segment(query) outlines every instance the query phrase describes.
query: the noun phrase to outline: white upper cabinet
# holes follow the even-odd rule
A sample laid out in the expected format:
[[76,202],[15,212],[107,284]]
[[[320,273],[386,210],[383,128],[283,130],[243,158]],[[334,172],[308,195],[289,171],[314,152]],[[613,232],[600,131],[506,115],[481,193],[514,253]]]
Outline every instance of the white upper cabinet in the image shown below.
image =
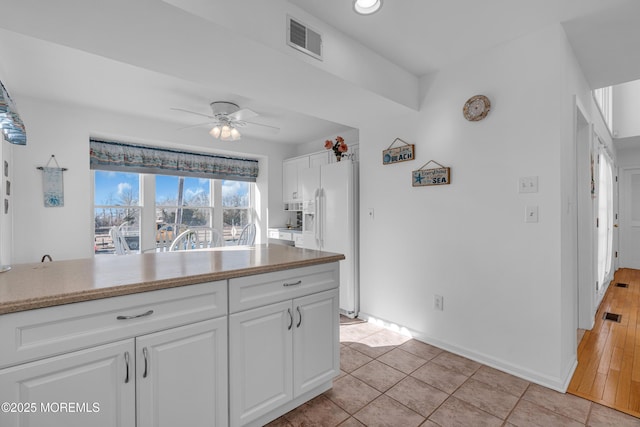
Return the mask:
[[283,200],[285,203],[290,202],[298,202],[302,201],[302,195],[299,187],[298,178],[298,174],[300,170],[305,169],[309,167],[309,159],[308,155],[303,157],[290,159],[283,161]]

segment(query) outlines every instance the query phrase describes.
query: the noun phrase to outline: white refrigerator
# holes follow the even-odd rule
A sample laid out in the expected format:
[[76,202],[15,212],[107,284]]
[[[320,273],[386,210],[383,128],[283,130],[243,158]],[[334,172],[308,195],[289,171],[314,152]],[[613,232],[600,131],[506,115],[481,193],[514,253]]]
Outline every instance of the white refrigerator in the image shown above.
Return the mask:
[[358,226],[358,182],[357,163],[345,159],[343,161],[314,167],[299,171],[299,181],[302,187],[303,211],[302,247],[312,249],[344,254],[346,260],[340,261],[340,272],[339,305],[341,313],[352,318],[357,316],[359,311]]

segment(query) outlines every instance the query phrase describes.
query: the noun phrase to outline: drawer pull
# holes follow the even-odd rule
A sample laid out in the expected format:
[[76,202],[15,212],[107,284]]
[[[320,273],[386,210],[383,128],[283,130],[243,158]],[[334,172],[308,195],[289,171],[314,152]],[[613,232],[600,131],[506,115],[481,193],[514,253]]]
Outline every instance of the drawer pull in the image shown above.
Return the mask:
[[129,352],[125,352],[124,354],[125,364],[126,369],[125,384],[129,382]]
[[144,347],[142,351],[144,359],[144,369],[143,378],[146,378],[148,375],[148,352],[146,347]]
[[284,283],[283,286],[287,287],[292,286],[296,286],[301,284],[302,282],[302,280],[298,280],[297,282],[291,283]]
[[291,309],[288,309],[288,313],[290,318],[290,323],[287,329],[290,330],[292,329],[293,323],[293,316],[291,312]]
[[146,312],[138,315],[127,316],[121,315],[117,316],[117,320],[126,320],[144,317],[152,314],[155,312],[152,310],[150,310]]

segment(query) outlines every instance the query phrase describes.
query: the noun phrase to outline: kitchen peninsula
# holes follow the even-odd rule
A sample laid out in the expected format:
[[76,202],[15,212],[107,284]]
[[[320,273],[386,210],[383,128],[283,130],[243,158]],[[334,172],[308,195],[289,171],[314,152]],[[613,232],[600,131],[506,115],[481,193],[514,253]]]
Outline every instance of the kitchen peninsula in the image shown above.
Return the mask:
[[[197,251],[157,253],[19,265],[0,276],[0,376],[0,401],[13,403],[15,411],[0,412],[0,426],[14,426],[27,421],[32,425],[65,425],[128,426],[165,425],[262,425],[330,388],[339,370],[338,303],[339,265],[343,255],[277,245],[259,245]],[[68,409],[70,403],[83,410],[59,411],[60,404]]]

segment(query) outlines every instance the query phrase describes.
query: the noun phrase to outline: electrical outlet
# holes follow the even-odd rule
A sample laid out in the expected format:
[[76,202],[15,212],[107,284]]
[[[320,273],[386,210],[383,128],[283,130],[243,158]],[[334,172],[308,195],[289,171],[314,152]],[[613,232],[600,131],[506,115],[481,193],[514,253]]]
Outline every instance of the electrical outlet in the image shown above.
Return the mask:
[[519,193],[538,193],[538,176],[531,176],[529,177],[523,177],[519,178],[518,189]]
[[439,295],[434,295],[434,302],[433,300],[434,309],[438,311],[443,311],[443,297]]

